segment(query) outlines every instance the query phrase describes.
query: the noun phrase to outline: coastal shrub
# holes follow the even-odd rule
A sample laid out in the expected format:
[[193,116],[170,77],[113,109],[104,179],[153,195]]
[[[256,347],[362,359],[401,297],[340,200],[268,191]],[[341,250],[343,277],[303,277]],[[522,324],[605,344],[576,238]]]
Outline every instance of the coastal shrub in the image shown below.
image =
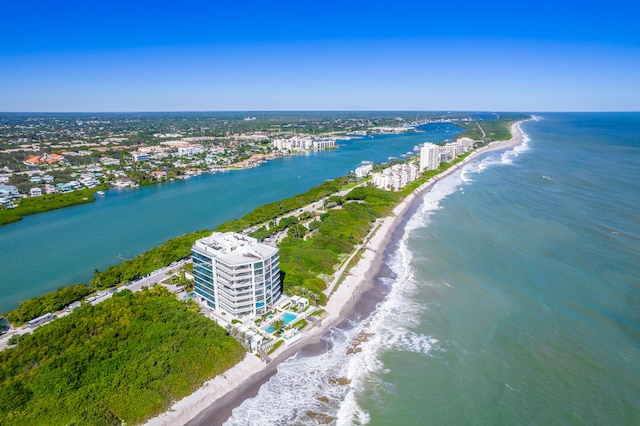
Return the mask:
[[102,288],[111,287],[121,283],[125,283],[141,277],[169,264],[187,257],[191,254],[191,248],[197,239],[202,238],[211,234],[209,230],[203,230],[171,239],[161,245],[141,254],[130,260],[126,260],[120,265],[114,265],[109,267],[106,271],[102,272],[97,271],[91,282],[92,285],[98,288]]
[[348,202],[344,203],[341,209],[334,209],[327,212],[320,217],[320,221],[314,222],[314,227],[317,231],[316,235],[306,241],[296,238],[287,237],[280,243],[280,264],[284,277],[284,290],[289,293],[294,292],[299,293],[303,288],[317,303],[326,304],[326,296],[323,292],[326,287],[325,281],[319,278],[320,275],[332,275],[341,259],[351,252],[356,244],[360,244],[370,230],[374,220],[388,213],[402,197],[398,194],[371,187],[359,187],[352,190],[345,198]]
[[49,194],[36,197],[29,197],[21,200],[19,204],[16,208],[4,210],[0,210],[0,226],[13,222],[19,221],[24,216],[35,214],[80,204],[89,203],[95,200],[93,195],[96,191],[106,189],[106,185],[101,185],[94,188],[75,191],[70,193],[58,194]]
[[308,323],[305,319],[301,319],[293,324],[292,327],[297,329],[299,330],[303,330],[307,327]]
[[215,231],[222,232],[227,232],[229,231],[238,232],[261,223],[267,222],[284,214],[295,210],[333,194],[340,189],[340,178],[335,180],[327,181],[317,186],[310,189],[306,192],[286,199],[266,204],[258,207],[241,218],[224,223],[217,227]]
[[291,238],[304,238],[305,234],[308,233],[308,229],[304,226],[301,224],[295,224],[289,227],[288,228],[288,236]]
[[304,286],[312,291],[316,292],[320,291],[320,292],[325,290],[327,286],[325,281],[319,278],[312,278],[308,279],[304,279]]
[[270,354],[271,354],[277,350],[283,343],[284,345],[284,341],[285,340],[279,339],[270,347],[267,353]]
[[70,424],[139,423],[168,409],[171,403],[191,393],[205,381],[223,372],[241,360],[245,352],[241,345],[226,334],[225,330],[200,314],[192,312],[187,304],[178,300],[165,288],[159,287],[134,293],[126,290],[95,306],[87,304],[77,309],[74,314],[58,319],[21,340],[17,347],[0,352],[0,424]]
[[250,234],[251,237],[255,238],[259,241],[263,240],[276,231],[272,229],[267,230],[264,226],[259,228],[255,231]]
[[335,254],[349,253],[353,248],[353,244],[348,241],[332,237],[324,234],[320,234],[314,238],[314,243],[319,247],[330,251]]
[[510,127],[514,122],[530,118],[529,115],[513,113],[506,113],[501,115],[499,119],[494,119],[466,122],[458,122],[456,125],[465,129],[463,133],[456,136],[459,137],[468,137],[477,140],[482,140],[482,133],[478,125],[479,124],[485,132],[487,139],[494,140],[507,140],[511,138]]
[[314,238],[306,241],[297,239],[285,238],[280,245],[280,257],[281,267],[285,272],[290,268],[302,272],[306,271],[314,277],[321,273],[333,274],[333,267],[337,260],[335,254],[329,251],[316,246]]
[[393,191],[388,191],[376,188],[372,186],[362,186],[353,189],[344,197],[348,200],[355,200],[366,201],[369,206],[377,206],[389,208],[394,206],[403,198],[399,194]]
[[24,301],[15,309],[5,315],[9,322],[16,326],[22,325],[30,320],[49,312],[54,312],[62,309],[69,304],[86,296],[94,291],[85,284],[77,284],[70,286],[62,287],[55,291]]
[[291,267],[282,267],[282,255],[281,257],[281,266],[283,282],[283,287],[286,293],[290,293],[291,288],[302,286],[306,275],[296,270]]

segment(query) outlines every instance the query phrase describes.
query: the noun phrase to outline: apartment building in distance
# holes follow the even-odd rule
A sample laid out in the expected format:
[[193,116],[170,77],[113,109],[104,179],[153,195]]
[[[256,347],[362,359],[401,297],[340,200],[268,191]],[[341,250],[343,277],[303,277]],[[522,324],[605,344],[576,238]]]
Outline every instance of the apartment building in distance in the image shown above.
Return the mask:
[[256,316],[261,315],[272,309],[282,293],[279,265],[279,254],[277,248],[258,242],[255,238],[232,232],[220,233],[215,231],[211,236],[200,239],[192,246],[192,253],[196,299],[202,304],[210,308],[228,313],[235,316]]
[[363,161],[361,165],[355,169],[354,173],[357,178],[362,178],[370,174],[370,173],[373,169],[373,165],[372,162],[368,161]]
[[425,142],[420,149],[420,163],[419,167],[420,171],[429,170],[433,170],[437,169],[440,163],[440,155],[439,146],[429,142]]
[[372,175],[372,184],[378,188],[386,190],[392,190],[397,191],[416,179],[419,173],[418,166],[412,162],[407,164],[397,164],[392,166]]

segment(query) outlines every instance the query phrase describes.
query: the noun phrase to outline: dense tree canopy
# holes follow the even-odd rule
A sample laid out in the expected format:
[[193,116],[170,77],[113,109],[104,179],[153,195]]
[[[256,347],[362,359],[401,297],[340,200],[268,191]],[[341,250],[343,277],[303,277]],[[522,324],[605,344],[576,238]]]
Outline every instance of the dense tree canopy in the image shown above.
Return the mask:
[[202,230],[193,233],[174,238],[166,242],[161,245],[141,254],[130,260],[126,260],[120,265],[116,265],[109,267],[105,272],[97,272],[91,283],[98,288],[104,288],[113,286],[136,279],[152,272],[160,268],[191,255],[191,248],[195,241],[210,234],[210,231]]
[[94,306],[86,304],[67,317],[60,318],[28,335],[21,337],[17,347],[0,352],[0,425],[45,424],[116,424],[120,422],[137,423],[168,409],[173,402],[191,393],[206,380],[223,372],[241,360],[245,350],[220,327],[197,312],[194,305],[179,301],[164,288],[159,286],[133,294],[127,290],[114,294],[113,298]]
[[76,285],[63,287],[55,291],[24,301],[15,309],[7,314],[6,317],[12,324],[17,325],[23,324],[30,320],[40,316],[48,312],[54,312],[63,308],[72,302],[90,294],[93,290],[85,284],[78,284]]

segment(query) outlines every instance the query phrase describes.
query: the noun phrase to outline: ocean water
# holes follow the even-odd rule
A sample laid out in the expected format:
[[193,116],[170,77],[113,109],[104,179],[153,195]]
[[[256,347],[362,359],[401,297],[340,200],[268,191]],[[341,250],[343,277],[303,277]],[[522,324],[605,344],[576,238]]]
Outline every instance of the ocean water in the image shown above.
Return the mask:
[[385,271],[375,284],[384,296],[370,315],[359,315],[324,336],[327,350],[312,354],[300,353],[278,367],[278,373],[262,386],[258,394],[235,409],[227,425],[352,424],[390,425],[467,424],[604,424],[625,425],[640,424],[640,144],[640,114],[541,114],[542,120],[524,122],[525,143],[510,151],[489,153],[439,183],[417,205],[400,238],[387,257]]

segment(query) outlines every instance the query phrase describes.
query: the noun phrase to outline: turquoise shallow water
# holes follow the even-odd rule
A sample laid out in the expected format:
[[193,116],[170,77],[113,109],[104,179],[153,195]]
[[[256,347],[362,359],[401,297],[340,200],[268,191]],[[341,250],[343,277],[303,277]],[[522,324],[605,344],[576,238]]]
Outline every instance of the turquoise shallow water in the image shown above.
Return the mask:
[[[439,182],[417,208],[387,263],[392,272],[382,274],[378,283],[387,295],[370,316],[358,318],[325,336],[327,351],[320,354],[299,355],[280,366],[277,374],[252,398],[236,409],[227,424],[315,424],[315,412],[331,417],[336,424],[408,425],[515,424],[640,424],[640,162],[640,114],[543,114],[543,119],[522,124],[530,140],[515,150],[487,154],[455,175]],[[352,351],[354,337],[364,341],[359,351]],[[348,377],[349,385],[337,384],[336,377]]]

